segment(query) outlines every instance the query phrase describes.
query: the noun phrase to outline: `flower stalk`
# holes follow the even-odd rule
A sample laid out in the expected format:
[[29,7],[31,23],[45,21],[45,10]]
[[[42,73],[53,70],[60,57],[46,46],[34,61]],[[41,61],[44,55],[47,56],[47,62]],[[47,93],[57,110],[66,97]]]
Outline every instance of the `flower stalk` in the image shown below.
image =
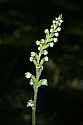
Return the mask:
[[36,114],[35,116],[36,112],[36,105],[37,99],[38,87],[35,87],[34,90],[34,99],[33,104],[34,104],[32,108],[32,125],[36,125]]
[[55,18],[55,20],[53,20],[50,30],[46,29],[44,30],[46,31],[44,31],[46,35],[45,39],[41,39],[40,42],[38,39],[36,42],[37,47],[38,45],[38,49],[37,51],[39,52],[31,52],[31,54],[30,61],[34,63],[36,70],[36,74],[34,75],[30,74],[32,73],[27,72],[25,73],[25,77],[29,79],[30,77],[30,81],[29,84],[33,87],[34,93],[34,95],[33,100],[29,100],[27,104],[27,107],[31,106],[32,108],[32,125],[36,125],[36,104],[37,100],[38,88],[42,86],[40,85],[46,85],[47,87],[47,79],[40,79],[41,74],[43,69],[43,64],[48,61],[48,51],[46,49],[49,47],[53,47],[54,45],[58,40],[59,34],[58,32],[61,31],[61,27],[60,27],[62,22],[63,22],[62,18],[62,14],[61,16],[60,14],[58,18]]

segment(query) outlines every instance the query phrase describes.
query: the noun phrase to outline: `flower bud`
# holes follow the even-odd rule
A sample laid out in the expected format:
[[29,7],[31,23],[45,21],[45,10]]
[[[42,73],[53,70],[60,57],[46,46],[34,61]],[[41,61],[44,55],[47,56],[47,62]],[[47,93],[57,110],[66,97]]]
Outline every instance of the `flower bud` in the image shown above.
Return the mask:
[[57,21],[53,20],[53,24],[57,23],[55,22]]
[[30,59],[31,63],[33,60],[33,58],[31,56]]
[[48,44],[51,46],[49,47],[53,47],[54,45],[54,43],[52,42]]
[[36,43],[36,45],[39,45],[40,43],[41,42],[37,40]]
[[41,43],[44,43],[44,39],[41,39]]
[[50,29],[50,32],[53,32],[53,29]]
[[59,27],[58,26],[57,31],[61,31],[61,28]]
[[54,42],[57,42],[59,40],[56,38],[54,38]]
[[30,99],[27,103],[27,107],[33,107],[34,105],[33,101],[31,100]]
[[46,57],[48,56],[44,57],[45,61],[48,61],[48,57]]
[[46,55],[48,54],[48,51],[46,50],[44,50],[43,54]]
[[46,85],[47,87],[47,79],[42,79],[42,81],[41,85]]
[[42,48],[38,47],[38,51],[39,50]]
[[55,36],[58,37],[59,35],[58,31],[57,33],[56,31]]
[[31,57],[34,57],[35,56],[35,52],[31,52]]
[[60,23],[64,22],[62,21],[64,20],[60,20]]
[[45,29],[45,33],[49,33],[49,30],[47,29]]
[[29,83],[31,85],[33,85],[33,80],[31,79]]
[[26,78],[31,78],[31,76],[32,74],[28,72],[26,72],[25,75]]

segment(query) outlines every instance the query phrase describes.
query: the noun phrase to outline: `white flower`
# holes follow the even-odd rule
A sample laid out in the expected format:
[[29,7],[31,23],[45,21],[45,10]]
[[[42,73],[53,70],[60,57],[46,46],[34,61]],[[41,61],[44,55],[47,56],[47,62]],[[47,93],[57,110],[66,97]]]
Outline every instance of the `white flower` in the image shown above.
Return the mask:
[[58,18],[56,18],[54,19],[58,20]]
[[36,43],[36,45],[39,45],[40,43],[41,42],[37,40]]
[[45,33],[48,33],[50,31],[47,29],[45,29]]
[[27,107],[33,107],[34,105],[33,101],[31,100],[30,99],[27,103]]
[[54,45],[54,43],[52,42],[48,44],[51,46],[49,47],[53,47]]
[[50,29],[50,32],[53,32],[53,29]]
[[26,72],[25,75],[26,78],[30,78],[32,74],[28,72]]
[[51,28],[53,28],[53,25],[51,25]]
[[48,54],[48,51],[46,50],[44,50],[43,54],[46,55]]
[[58,25],[61,26],[61,23],[59,21]]
[[44,43],[44,39],[41,39],[41,43]]
[[56,24],[60,23],[58,22],[60,21],[56,21]]
[[53,24],[57,23],[55,22],[57,21],[53,20]]
[[61,16],[60,17],[59,15],[58,20],[61,20]]
[[31,79],[29,83],[31,85],[33,85],[33,80]]
[[56,32],[55,35],[57,38],[59,35],[59,33]]
[[42,81],[41,85],[46,85],[47,87],[47,79],[42,79]]
[[57,42],[59,40],[56,38],[54,38],[54,42]]
[[41,70],[43,70],[43,66],[41,66]]
[[31,63],[33,60],[33,58],[31,56],[30,59]]
[[47,60],[48,62],[48,57],[47,56],[44,58],[46,62]]
[[42,48],[38,47],[38,51],[39,50]]
[[64,20],[60,20],[60,23],[64,22],[62,21]]
[[35,52],[31,52],[31,57],[34,57],[35,56]]
[[61,31],[61,28],[59,27],[58,26],[57,31]]

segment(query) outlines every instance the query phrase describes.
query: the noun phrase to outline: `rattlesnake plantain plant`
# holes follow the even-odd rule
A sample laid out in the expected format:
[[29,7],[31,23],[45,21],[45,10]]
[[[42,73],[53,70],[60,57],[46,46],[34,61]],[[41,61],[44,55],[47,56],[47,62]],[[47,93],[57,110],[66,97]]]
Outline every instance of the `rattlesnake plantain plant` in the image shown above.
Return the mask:
[[30,80],[29,84],[33,87],[34,93],[33,101],[31,98],[27,103],[27,107],[31,107],[32,109],[32,125],[36,125],[36,104],[38,89],[41,85],[47,85],[45,86],[49,85],[47,83],[47,79],[40,79],[41,73],[43,69],[43,64],[48,61],[48,51],[46,49],[49,47],[53,47],[56,42],[58,42],[59,32],[60,30],[61,32],[61,25],[63,21],[62,19],[62,15],[63,14],[59,15],[59,17],[54,19],[51,26],[49,30],[47,29],[45,29],[45,39],[41,39],[40,42],[38,39],[36,42],[36,46],[37,44],[38,48],[37,52],[31,52],[31,54],[30,61],[34,63],[36,71],[35,75],[31,74],[33,73],[27,72],[25,73],[25,77],[29,79],[30,79]]

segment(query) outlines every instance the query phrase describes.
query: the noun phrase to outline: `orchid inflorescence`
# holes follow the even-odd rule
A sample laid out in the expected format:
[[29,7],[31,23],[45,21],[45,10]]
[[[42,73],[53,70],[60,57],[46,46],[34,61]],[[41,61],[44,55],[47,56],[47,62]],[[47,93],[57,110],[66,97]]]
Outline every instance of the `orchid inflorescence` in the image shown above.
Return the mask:
[[50,28],[50,30],[46,29],[45,29],[44,33],[45,31],[45,39],[40,39],[40,41],[38,40],[35,42],[38,47],[37,52],[31,52],[31,55],[29,59],[30,59],[30,62],[33,62],[35,66],[36,70],[36,74],[34,75],[29,72],[26,72],[25,75],[26,78],[30,79],[29,85],[30,83],[31,87],[32,85],[34,90],[34,95],[33,99],[30,99],[27,103],[27,107],[32,107],[32,125],[36,125],[36,115],[35,117],[36,109],[36,102],[37,98],[38,88],[39,87],[42,85],[46,85],[47,87],[47,79],[40,79],[41,74],[43,69],[43,64],[46,62],[48,62],[48,51],[46,49],[49,47],[53,47],[56,42],[58,42],[59,31],[61,31],[61,23],[63,22],[62,18],[62,14],[57,18],[55,18],[55,21],[54,19]]
[[[31,78],[30,83],[30,85],[37,86],[35,87],[40,87],[42,85],[47,85],[47,80],[45,79],[39,80],[41,73],[43,69],[43,65],[45,61],[46,62],[48,61],[48,57],[47,54],[48,56],[48,51],[46,49],[49,47],[53,47],[54,45],[58,40],[59,33],[57,32],[61,31],[61,27],[60,27],[62,22],[63,22],[62,18],[62,14],[61,16],[60,14],[58,18],[55,18],[55,20],[53,20],[50,30],[46,29],[44,30],[46,31],[44,31],[46,35],[45,39],[41,39],[40,41],[38,40],[37,39],[36,44],[38,47],[38,53],[36,52],[31,52],[31,54],[30,61],[33,62],[36,68],[36,76],[32,75],[30,72],[26,72],[25,75],[26,78]],[[41,58],[42,55],[43,55],[45,56]]]

